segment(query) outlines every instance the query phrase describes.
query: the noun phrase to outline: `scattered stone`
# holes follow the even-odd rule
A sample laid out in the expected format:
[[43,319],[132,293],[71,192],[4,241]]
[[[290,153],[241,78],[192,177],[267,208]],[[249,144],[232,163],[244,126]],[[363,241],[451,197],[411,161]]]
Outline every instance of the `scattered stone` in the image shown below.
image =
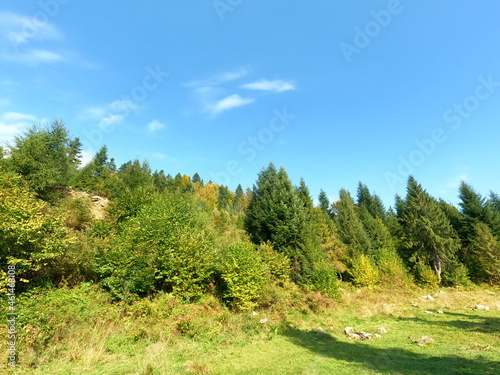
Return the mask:
[[432,314],[434,313],[431,311],[426,310],[427,311],[423,311],[425,312],[423,313]]
[[474,309],[477,310],[490,310],[490,307],[485,305],[482,305],[478,304],[477,306],[476,304]]
[[362,332],[355,332],[354,328],[352,327],[346,327],[344,331],[345,331],[346,335],[351,339],[360,340],[371,340],[372,333]]
[[442,314],[445,313],[441,310],[438,310],[437,312],[438,314]]
[[380,333],[386,333],[389,331],[384,327],[378,327],[377,331]]
[[372,333],[360,332],[353,332],[348,335],[350,339],[361,340],[371,340]]
[[258,315],[257,314],[257,312],[253,311],[252,314],[254,316]]
[[423,336],[419,339],[413,339],[412,335],[408,337],[414,341],[412,342],[418,344],[418,346],[425,346],[428,344],[433,344],[435,343],[434,339],[431,338],[427,336]]
[[265,319],[261,319],[260,322],[262,324],[264,324],[269,321],[267,318],[263,318]]
[[344,329],[346,335],[350,335],[348,334],[353,333],[355,332],[353,327],[346,327],[345,330]]
[[439,292],[440,294],[444,294],[447,293],[442,290],[440,290]]
[[323,334],[330,336],[331,336],[331,334],[325,331],[322,327],[318,327],[315,331],[316,333]]
[[413,307],[418,307],[418,304],[412,304]]
[[424,298],[431,301],[435,300],[435,298],[430,295],[427,295],[422,297]]
[[377,333],[373,335],[375,336],[374,337],[378,339],[381,339],[383,337],[379,334]]

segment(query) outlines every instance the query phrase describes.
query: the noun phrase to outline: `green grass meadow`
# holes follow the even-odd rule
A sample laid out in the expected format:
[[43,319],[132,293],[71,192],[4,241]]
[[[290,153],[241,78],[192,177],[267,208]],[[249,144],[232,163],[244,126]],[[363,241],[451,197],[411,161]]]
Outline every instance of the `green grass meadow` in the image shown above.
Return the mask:
[[[320,298],[292,309],[274,309],[234,313],[210,297],[196,305],[184,305],[167,295],[141,301],[129,306],[109,303],[104,293],[89,285],[77,288],[57,290],[20,301],[20,309],[25,312],[19,319],[22,330],[19,340],[20,349],[17,368],[3,372],[18,374],[85,374],[89,375],[150,374],[289,374],[297,375],[330,374],[481,375],[500,375],[500,291],[491,289],[447,290],[435,293],[418,289],[407,291],[384,290],[372,291],[344,287],[342,302],[334,302]],[[388,329],[382,338],[363,341],[350,340],[343,331],[349,325],[357,331],[376,333],[379,326]],[[436,341],[424,347],[418,346],[409,336],[416,339],[426,335]],[[489,311],[472,309],[477,303],[491,306]],[[432,293],[436,300],[426,300],[421,296]],[[320,328],[326,332],[315,332]]]

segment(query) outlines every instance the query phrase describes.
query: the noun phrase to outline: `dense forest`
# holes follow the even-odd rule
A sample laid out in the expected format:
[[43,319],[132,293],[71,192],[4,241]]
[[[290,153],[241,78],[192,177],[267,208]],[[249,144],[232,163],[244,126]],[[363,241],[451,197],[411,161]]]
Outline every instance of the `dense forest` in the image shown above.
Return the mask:
[[[331,298],[339,298],[339,284],[348,282],[358,286],[374,288],[378,285],[405,287],[415,284],[433,287],[500,283],[500,196],[493,192],[485,198],[463,181],[459,188],[459,208],[432,196],[412,177],[408,178],[406,196],[396,196],[394,207],[387,209],[379,197],[360,181],[356,194],[342,189],[336,202],[330,202],[326,191],[321,191],[316,204],[303,179],[295,186],[284,168],[270,164],[261,170],[252,189],[239,186],[234,191],[203,179],[198,175],[167,174],[162,170],[153,172],[146,161],[131,160],[118,167],[104,145],[88,164],[81,166],[81,144],[60,120],[46,126],[33,126],[0,151],[0,256],[2,280],[7,280],[8,266],[16,268],[16,288],[19,293],[87,282],[98,284],[116,301],[133,301],[162,292],[170,293],[187,302],[192,302],[209,293],[232,308],[242,311],[272,305],[284,290],[295,289],[305,293],[320,292]],[[97,205],[95,198],[106,204]]]

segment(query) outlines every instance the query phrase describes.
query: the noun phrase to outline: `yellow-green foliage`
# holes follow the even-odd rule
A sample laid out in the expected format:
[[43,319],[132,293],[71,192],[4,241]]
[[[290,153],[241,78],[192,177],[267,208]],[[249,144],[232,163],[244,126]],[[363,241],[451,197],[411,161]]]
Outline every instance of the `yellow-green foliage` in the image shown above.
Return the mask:
[[[66,250],[70,241],[67,231],[58,217],[53,214],[47,204],[35,198],[33,193],[19,177],[0,175],[0,268],[6,271],[8,263],[16,266],[16,276],[25,281],[39,280],[47,276],[53,275],[58,271],[57,260]],[[2,278],[2,285],[6,278]]]
[[356,258],[352,260],[353,265],[350,273],[353,278],[354,283],[359,286],[373,286],[379,283],[380,278],[378,270],[372,259],[368,255],[362,254]]
[[241,310],[248,310],[255,307],[257,299],[260,297],[263,285],[268,281],[267,270],[259,253],[251,243],[240,242],[229,246],[223,254],[220,264],[220,271],[221,277],[225,285],[224,296],[229,302],[234,307]]
[[143,207],[135,217],[130,218],[124,222],[113,246],[101,256],[99,272],[104,278],[103,282],[117,298],[125,298],[129,293],[133,296],[148,296],[159,290],[172,292],[186,300],[192,300],[202,295],[211,279],[215,253],[212,241],[212,235],[203,219],[196,211],[191,201],[177,198],[163,198]]
[[276,251],[273,246],[271,242],[267,242],[261,244],[258,248],[258,252],[265,265],[266,265],[272,278],[279,283],[283,283],[290,280],[290,262],[289,258],[282,253]]
[[377,251],[376,258],[376,263],[379,269],[381,282],[385,283],[389,285],[404,287],[411,285],[413,281],[406,269],[402,260],[397,254],[395,250],[391,248],[382,248]]
[[61,201],[60,206],[65,214],[65,223],[68,227],[80,230],[86,227],[92,220],[92,215],[90,207],[90,201],[87,200],[81,197],[76,198],[67,198]]
[[431,267],[421,262],[416,264],[416,269],[417,273],[418,281],[420,285],[434,289],[438,289],[440,282],[438,277],[435,272],[431,268]]

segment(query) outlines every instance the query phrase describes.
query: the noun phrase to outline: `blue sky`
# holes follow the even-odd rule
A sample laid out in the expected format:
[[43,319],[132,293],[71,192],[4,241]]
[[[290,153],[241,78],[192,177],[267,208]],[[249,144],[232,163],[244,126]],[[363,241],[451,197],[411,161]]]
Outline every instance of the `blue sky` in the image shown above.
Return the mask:
[[200,174],[205,181],[212,180],[234,189],[238,183],[251,188],[260,170],[271,161],[286,168],[295,184],[303,177],[315,198],[322,187],[333,200],[341,187],[355,195],[358,181],[362,181],[390,206],[396,193],[404,196],[406,179],[410,172],[431,194],[456,204],[458,183],[464,179],[485,196],[491,190],[500,192],[499,164],[500,116],[500,2],[489,0],[474,3],[463,1],[340,1],[188,0],[172,2],[109,1],[92,3],[70,0],[43,0],[29,2],[3,2],[0,11],[0,142],[6,142],[30,124],[62,118],[72,133],[83,141],[86,160],[105,143],[118,165],[132,159],[148,160],[152,168],[175,174]]

